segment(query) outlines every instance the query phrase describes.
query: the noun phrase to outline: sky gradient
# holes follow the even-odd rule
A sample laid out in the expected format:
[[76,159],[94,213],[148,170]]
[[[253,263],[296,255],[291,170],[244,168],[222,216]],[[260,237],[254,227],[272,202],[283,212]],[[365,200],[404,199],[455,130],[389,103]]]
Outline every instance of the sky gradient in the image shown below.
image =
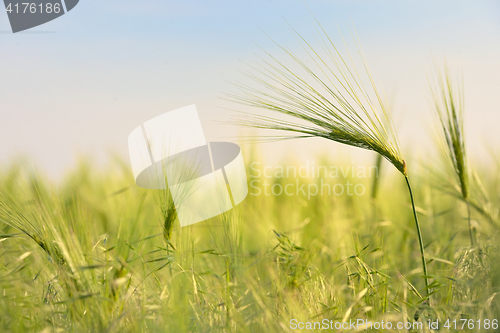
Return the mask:
[[[238,128],[221,123],[229,118],[232,113],[221,109],[230,105],[219,97],[232,88],[228,82],[241,81],[245,62],[255,62],[260,46],[271,52],[278,51],[263,32],[290,49],[298,51],[300,47],[289,30],[287,22],[307,37],[313,37],[314,25],[308,7],[332,37],[339,42],[338,26],[344,36],[349,36],[349,26],[355,27],[372,71],[391,102],[397,128],[405,155],[425,155],[431,147],[432,121],[426,75],[432,73],[434,60],[440,64],[446,58],[451,68],[462,72],[465,84],[466,134],[471,153],[480,156],[485,143],[496,149],[500,146],[500,61],[500,2],[496,1],[270,1],[166,1],[82,0],[72,11],[56,20],[22,33],[12,35],[5,10],[0,10],[0,159],[5,165],[20,155],[29,157],[51,176],[57,177],[76,163],[78,155],[87,155],[104,162],[111,151],[127,157],[127,136],[134,128],[145,121],[167,111],[191,104],[197,105],[208,140],[226,139],[242,133]],[[326,149],[333,152],[341,151],[340,145],[328,142],[315,145],[290,141],[265,145],[263,157],[275,163],[292,151],[299,155],[315,154]]]

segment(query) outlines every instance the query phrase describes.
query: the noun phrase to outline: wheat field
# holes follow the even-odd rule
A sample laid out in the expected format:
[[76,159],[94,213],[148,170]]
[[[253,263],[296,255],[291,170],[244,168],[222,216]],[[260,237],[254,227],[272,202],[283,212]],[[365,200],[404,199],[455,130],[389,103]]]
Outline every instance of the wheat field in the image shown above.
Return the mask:
[[[426,296],[412,211],[404,180],[383,164],[372,177],[359,177],[349,171],[336,176],[304,177],[290,173],[262,172],[258,148],[249,146],[245,158],[250,185],[248,198],[231,212],[182,229],[175,220],[170,235],[164,231],[166,223],[159,192],[136,187],[127,162],[118,158],[105,169],[95,169],[85,159],[59,183],[52,183],[20,162],[3,168],[0,180],[0,288],[0,324],[3,332],[269,332],[293,331],[299,323],[331,321],[332,324],[360,320],[368,322],[423,323],[423,329],[391,329],[395,331],[429,331],[427,322],[454,320],[460,324],[454,331],[459,331],[464,319],[476,322],[472,331],[488,331],[478,327],[478,320],[491,320],[489,332],[500,315],[500,269],[498,252],[500,164],[493,162],[476,169],[470,185],[471,218],[478,242],[470,246],[466,205],[446,168],[432,170],[426,167],[410,170],[426,250],[431,294]],[[357,183],[360,195],[302,193],[265,195],[264,181],[269,183],[269,191],[277,184],[313,185]],[[317,165],[350,167],[346,160],[319,156]],[[388,331],[373,328],[368,331]],[[381,161],[374,159],[374,167]]]

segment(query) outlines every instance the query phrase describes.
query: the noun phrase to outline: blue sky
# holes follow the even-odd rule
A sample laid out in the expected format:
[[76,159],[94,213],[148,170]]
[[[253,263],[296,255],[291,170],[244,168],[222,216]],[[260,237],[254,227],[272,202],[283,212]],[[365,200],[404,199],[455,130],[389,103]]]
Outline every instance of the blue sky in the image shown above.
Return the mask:
[[[58,19],[23,33],[11,34],[6,12],[0,9],[0,160],[5,163],[19,155],[28,156],[51,175],[57,176],[73,165],[78,154],[87,154],[104,161],[111,150],[127,156],[127,136],[131,130],[144,121],[169,110],[196,103],[208,138],[212,140],[238,135],[239,129],[218,123],[231,115],[217,107],[226,106],[218,97],[231,88],[226,81],[238,81],[245,67],[241,61],[253,62],[259,50],[255,42],[273,53],[277,49],[261,31],[292,50],[299,49],[284,19],[307,37],[313,38],[314,27],[309,8],[335,41],[339,41],[338,26],[344,36],[349,36],[349,26],[355,27],[371,68],[391,101],[405,154],[424,154],[430,145],[429,128],[432,123],[427,97],[426,73],[432,73],[432,58],[440,62],[446,57],[452,68],[463,71],[465,83],[468,141],[472,148],[480,147],[485,140],[497,148],[500,144],[497,128],[500,118],[500,2],[496,1],[264,1],[113,1],[82,0],[72,11]],[[342,150],[331,143],[316,145],[316,150],[306,149],[306,143],[289,142],[265,145],[266,157],[279,159],[292,150],[315,153],[324,149]],[[423,153],[415,151],[416,146],[424,147]]]

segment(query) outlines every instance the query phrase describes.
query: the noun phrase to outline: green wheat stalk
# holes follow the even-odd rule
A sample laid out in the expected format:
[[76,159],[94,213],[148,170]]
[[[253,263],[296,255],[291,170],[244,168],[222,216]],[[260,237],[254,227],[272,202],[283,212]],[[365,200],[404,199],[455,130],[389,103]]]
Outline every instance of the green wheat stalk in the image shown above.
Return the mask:
[[471,246],[474,246],[474,233],[471,221],[471,215],[469,195],[469,186],[467,160],[464,139],[464,119],[463,82],[461,81],[456,85],[454,85],[448,68],[445,66],[443,71],[436,70],[437,78],[437,85],[430,85],[434,103],[434,110],[439,119],[442,137],[444,138],[445,146],[448,157],[452,165],[459,185],[462,198],[467,205],[469,231]]
[[239,125],[289,132],[294,134],[270,137],[275,140],[280,139],[318,137],[376,152],[389,161],[405,178],[409,190],[418,237],[426,290],[430,292],[424,247],[406,164],[400,149],[390,112],[376,86],[357,38],[354,38],[358,52],[363,62],[364,71],[372,89],[371,94],[365,89],[360,75],[350,54],[345,59],[341,54],[321,25],[317,22],[318,40],[324,55],[320,55],[319,51],[309,44],[296,30],[291,29],[311,62],[311,66],[289,50],[275,43],[292,61],[297,70],[285,65],[272,55],[264,50],[266,58],[261,57],[261,63],[256,66],[249,65],[251,70],[247,75],[252,81],[257,83],[260,88],[254,88],[244,84],[235,84],[239,92],[228,94],[228,99],[247,106],[264,109],[295,118],[298,122],[278,119],[273,117],[243,113],[237,121]]

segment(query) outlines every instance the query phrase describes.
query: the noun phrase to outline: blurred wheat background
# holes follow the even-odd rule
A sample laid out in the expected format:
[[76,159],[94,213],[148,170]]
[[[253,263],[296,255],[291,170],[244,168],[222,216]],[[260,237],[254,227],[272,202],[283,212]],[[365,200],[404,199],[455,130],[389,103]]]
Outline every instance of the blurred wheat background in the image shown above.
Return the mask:
[[[3,331],[185,332],[281,332],[290,330],[290,319],[305,321],[364,319],[399,322],[456,319],[494,319],[500,316],[499,288],[500,274],[498,251],[500,172],[497,153],[489,164],[475,167],[471,183],[472,222],[477,234],[477,245],[471,248],[467,223],[467,210],[455,181],[444,169],[417,168],[411,175],[424,239],[432,291],[431,304],[422,301],[424,286],[412,211],[405,182],[399,174],[387,172],[389,164],[380,169],[379,177],[350,179],[351,175],[328,180],[332,185],[350,180],[366,187],[366,194],[359,196],[316,195],[309,199],[304,195],[280,196],[251,195],[235,209],[224,215],[181,229],[175,220],[170,237],[164,237],[165,216],[158,201],[161,193],[136,187],[127,162],[117,158],[105,171],[92,169],[84,159],[57,187],[19,162],[1,171],[0,196],[0,325]],[[325,156],[319,156],[323,165],[349,165],[346,159]],[[252,161],[258,160],[259,151],[253,147],[245,156],[248,172]],[[271,184],[296,180],[272,177],[267,179]],[[320,178],[299,178],[300,184],[318,182]],[[437,183],[432,174],[442,174]]]

